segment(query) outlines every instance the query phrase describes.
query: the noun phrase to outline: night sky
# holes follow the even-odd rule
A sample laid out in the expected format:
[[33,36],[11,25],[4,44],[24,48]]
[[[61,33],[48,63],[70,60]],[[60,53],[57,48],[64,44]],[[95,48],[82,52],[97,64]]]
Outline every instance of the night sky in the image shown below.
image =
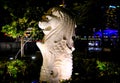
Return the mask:
[[[89,11],[92,12],[94,12],[93,16],[94,14],[95,18],[91,18],[91,16],[87,16],[89,17],[88,20],[89,20],[93,19],[92,20],[91,22],[90,20],[88,24],[91,24],[91,27],[93,25],[94,27],[94,24],[102,23],[102,20],[104,23],[103,19],[104,21],[104,16],[102,16],[103,12],[104,11],[101,11],[105,9],[100,9],[100,7],[98,9],[97,6],[99,4],[95,4],[97,5],[90,8],[93,8]],[[1,27],[6,24],[11,22],[12,21],[10,17],[9,12],[3,9],[4,1],[4,0],[0,0],[0,31],[1,29]],[[40,6],[44,6],[45,9],[46,7],[46,11],[48,7],[57,6],[57,5],[62,3],[63,0],[57,0],[59,1],[53,0],[51,0],[49,4],[49,6],[45,6],[44,4],[48,4],[46,2],[50,1],[48,0],[44,0],[44,3],[43,1],[35,0],[37,1],[31,0],[30,0],[31,2],[31,6],[37,5]],[[120,4],[120,2],[117,0],[99,0],[102,2],[98,3],[104,5],[102,6],[101,7],[101,8],[105,7],[105,5],[114,4],[112,5],[116,4]],[[0,41],[13,41],[12,38],[6,36],[1,32],[0,33]],[[7,0],[6,1],[10,2],[11,1],[11,5],[12,3],[14,8],[15,6],[16,8],[16,4],[14,3],[24,4],[22,5],[26,4],[24,2],[26,1],[22,0],[19,2],[18,1],[14,2],[13,1],[15,0]],[[74,0],[70,0],[69,2],[69,0],[65,0],[66,2],[65,3],[67,4],[68,8],[71,6],[74,1]],[[75,0],[75,1],[79,3],[83,3],[83,0]],[[98,19],[100,20],[97,20]]]

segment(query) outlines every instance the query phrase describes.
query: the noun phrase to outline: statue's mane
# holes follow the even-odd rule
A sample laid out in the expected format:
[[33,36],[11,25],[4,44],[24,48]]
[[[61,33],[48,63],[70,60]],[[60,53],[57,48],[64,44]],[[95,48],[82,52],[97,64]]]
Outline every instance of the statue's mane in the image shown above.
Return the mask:
[[54,8],[49,9],[47,13],[48,14],[54,14],[52,13],[57,12],[56,16],[55,14],[54,16],[60,19],[58,20],[61,22],[57,23],[60,25],[56,26],[56,28],[50,32],[50,34],[44,37],[44,41],[47,42],[47,40],[50,41],[48,40],[52,41],[56,41],[56,42],[61,40],[63,40],[61,39],[66,40],[67,43],[70,48],[73,44],[73,42],[72,37],[73,37],[75,33],[74,32],[75,26],[75,22],[71,15],[68,15],[70,14],[66,12],[65,9],[57,7],[52,7]]

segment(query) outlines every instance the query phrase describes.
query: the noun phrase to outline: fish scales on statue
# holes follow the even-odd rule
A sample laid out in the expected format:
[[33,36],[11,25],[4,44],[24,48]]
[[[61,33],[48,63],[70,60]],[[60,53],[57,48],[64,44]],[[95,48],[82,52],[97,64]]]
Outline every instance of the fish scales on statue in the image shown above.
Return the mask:
[[50,8],[45,15],[42,16],[42,19],[44,20],[39,21],[38,25],[43,31],[44,35],[43,42],[36,42],[37,45],[41,52],[43,58],[43,62],[40,73],[40,82],[45,81],[49,83],[59,83],[64,80],[70,80],[71,78],[73,66],[72,56],[72,52],[75,50],[74,45],[74,40],[73,42],[72,38],[75,34],[75,27],[76,25],[74,19],[62,8],[56,7],[52,7],[54,8]]

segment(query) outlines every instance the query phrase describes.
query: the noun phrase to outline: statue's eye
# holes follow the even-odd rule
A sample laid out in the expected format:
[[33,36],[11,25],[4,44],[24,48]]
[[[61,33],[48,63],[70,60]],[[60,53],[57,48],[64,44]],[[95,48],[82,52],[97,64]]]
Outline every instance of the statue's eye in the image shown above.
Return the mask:
[[46,16],[46,19],[51,20],[53,18],[50,16]]
[[51,18],[45,15],[43,16],[42,17],[42,21],[49,21],[50,19]]

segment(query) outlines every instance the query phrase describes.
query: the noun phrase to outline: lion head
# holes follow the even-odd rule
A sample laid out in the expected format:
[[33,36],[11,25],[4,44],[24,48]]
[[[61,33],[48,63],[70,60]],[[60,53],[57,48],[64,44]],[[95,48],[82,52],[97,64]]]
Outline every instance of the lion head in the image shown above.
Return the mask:
[[75,23],[74,19],[65,11],[64,10],[64,9],[56,7],[52,7],[54,8],[49,9],[46,14],[42,16],[42,20],[40,22],[39,20],[38,26],[43,30],[44,36],[43,40],[44,42],[48,42],[49,40],[52,41],[58,41],[63,39],[67,41],[68,46],[71,47],[73,44],[72,36],[74,35]]

